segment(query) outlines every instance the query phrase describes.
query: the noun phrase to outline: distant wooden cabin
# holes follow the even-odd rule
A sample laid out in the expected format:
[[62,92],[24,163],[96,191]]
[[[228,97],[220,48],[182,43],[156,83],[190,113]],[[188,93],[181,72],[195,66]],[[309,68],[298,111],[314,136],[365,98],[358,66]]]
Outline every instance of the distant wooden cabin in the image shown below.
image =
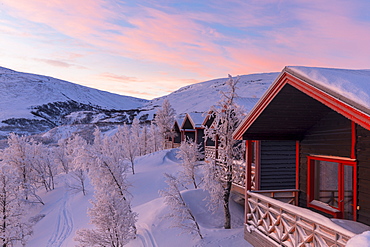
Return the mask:
[[[327,217],[355,221],[370,225],[370,71],[298,67],[286,67],[234,133],[234,138],[247,141],[246,170],[246,212],[245,239],[256,246],[344,246],[353,233],[333,224]],[[287,190],[295,185],[295,190]],[[290,205],[281,201],[288,202],[296,206]]]
[[166,141],[166,148],[176,148],[180,146],[181,144],[181,133],[179,121],[182,122],[182,120],[180,119],[176,119],[174,122],[172,130],[174,134],[174,137],[168,137],[168,139]]
[[205,117],[203,112],[193,112],[189,113],[186,113],[181,127],[182,133],[182,140],[192,140],[194,141],[201,146],[202,149],[204,149],[204,128],[202,124]]

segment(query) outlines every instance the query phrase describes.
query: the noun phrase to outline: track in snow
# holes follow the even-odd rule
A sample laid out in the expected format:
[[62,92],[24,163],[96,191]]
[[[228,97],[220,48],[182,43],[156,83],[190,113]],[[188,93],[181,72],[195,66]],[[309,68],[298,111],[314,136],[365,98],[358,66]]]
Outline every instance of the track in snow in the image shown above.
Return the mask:
[[139,224],[138,226],[137,224],[138,234],[137,232],[137,237],[141,240],[143,247],[158,247],[156,242],[149,228],[146,224]]
[[68,191],[66,191],[62,200],[56,224],[56,227],[48,242],[47,247],[58,247],[62,246],[63,243],[66,238],[71,234],[73,227],[73,219],[69,209],[68,199],[69,201],[69,195]]

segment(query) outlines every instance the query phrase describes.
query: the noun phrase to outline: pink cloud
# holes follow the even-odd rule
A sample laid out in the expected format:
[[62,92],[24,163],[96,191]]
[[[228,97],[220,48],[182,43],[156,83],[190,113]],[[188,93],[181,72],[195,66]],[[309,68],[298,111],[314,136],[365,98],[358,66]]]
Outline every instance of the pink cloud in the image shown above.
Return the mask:
[[130,77],[122,75],[112,74],[114,73],[104,72],[106,73],[99,74],[98,77],[100,77],[105,80],[109,80],[118,81],[126,84],[132,82],[137,82],[139,81],[138,78],[134,77]]
[[75,65],[73,65],[69,63],[57,60],[49,59],[34,59],[45,63],[46,63],[53,66],[66,68],[74,66]]
[[[184,11],[163,7],[156,9],[142,6],[137,7],[110,6],[107,1],[97,0],[92,1],[52,0],[48,1],[38,0],[31,1],[25,0],[3,0],[13,15],[47,25],[58,32],[75,39],[82,48],[87,48],[94,53],[103,53],[163,64],[204,77],[225,76],[229,73],[234,74],[244,74],[252,72],[278,71],[286,65],[347,66],[354,64],[369,64],[369,58],[364,52],[370,42],[369,24],[353,20],[353,8],[350,4],[340,5],[333,0],[329,0],[324,4],[320,1],[297,1],[295,9],[289,9],[286,0],[277,5],[277,14],[269,13],[264,9],[267,5],[277,3],[271,0],[261,1],[250,1],[234,0],[227,10],[218,9],[215,3],[216,14],[193,11]],[[226,27],[248,28],[270,27],[259,31],[261,37],[248,35],[248,33],[237,35],[225,35],[206,23],[222,25]],[[122,20],[130,24],[126,26],[115,24],[114,20]],[[126,78],[105,75],[106,79],[126,80]],[[282,25],[292,20],[289,26]],[[301,25],[292,22],[297,20]],[[267,14],[261,16],[262,12]]]

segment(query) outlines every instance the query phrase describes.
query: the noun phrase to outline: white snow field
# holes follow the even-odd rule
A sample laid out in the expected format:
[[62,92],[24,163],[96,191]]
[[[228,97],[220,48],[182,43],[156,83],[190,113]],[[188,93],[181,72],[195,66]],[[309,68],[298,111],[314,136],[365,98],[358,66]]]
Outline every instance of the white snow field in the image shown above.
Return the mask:
[[[130,192],[133,196],[132,203],[132,210],[138,213],[137,230],[137,238],[129,243],[128,247],[161,247],[218,246],[252,246],[243,239],[243,207],[233,202],[231,206],[233,229],[229,230],[222,229],[223,221],[223,212],[212,215],[206,206],[206,194],[202,189],[192,190],[183,190],[182,194],[197,220],[201,228],[201,232],[204,237],[203,241],[195,234],[181,234],[182,228],[172,228],[172,219],[164,218],[170,209],[164,204],[164,199],[157,192],[167,187],[163,173],[176,174],[181,168],[179,161],[176,157],[176,149],[168,149],[136,158],[136,175],[128,174],[128,178],[131,184]],[[36,205],[30,214],[39,214],[44,215],[34,227],[34,233],[28,241],[27,246],[34,247],[44,246],[49,247],[66,247],[75,246],[79,244],[73,240],[76,230],[83,228],[91,228],[87,214],[87,210],[91,205],[88,200],[93,199],[93,186],[88,185],[88,195],[84,196],[81,191],[77,193],[71,190],[65,185],[69,179],[66,174],[58,178],[58,184],[55,190],[41,195],[45,202],[44,206]]]

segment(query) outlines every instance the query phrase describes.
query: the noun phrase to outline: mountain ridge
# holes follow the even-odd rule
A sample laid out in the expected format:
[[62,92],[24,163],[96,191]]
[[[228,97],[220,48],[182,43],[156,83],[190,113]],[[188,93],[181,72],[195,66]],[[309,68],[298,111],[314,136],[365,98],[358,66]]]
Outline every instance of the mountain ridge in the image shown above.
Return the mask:
[[[182,87],[167,95],[150,100],[141,99],[129,96],[120,95],[88,87],[46,76],[15,71],[0,66],[0,139],[4,138],[11,132],[25,135],[42,133],[60,125],[87,124],[115,124],[130,123],[136,116],[142,122],[150,121],[154,116],[157,108],[161,106],[164,99],[168,99],[178,115],[182,116],[187,112],[206,112],[212,105],[216,104],[220,97],[220,92],[227,89],[225,82],[228,78],[215,79]],[[244,106],[247,112],[250,110],[274,80],[279,73],[267,73],[244,75],[240,76],[238,103]]]

